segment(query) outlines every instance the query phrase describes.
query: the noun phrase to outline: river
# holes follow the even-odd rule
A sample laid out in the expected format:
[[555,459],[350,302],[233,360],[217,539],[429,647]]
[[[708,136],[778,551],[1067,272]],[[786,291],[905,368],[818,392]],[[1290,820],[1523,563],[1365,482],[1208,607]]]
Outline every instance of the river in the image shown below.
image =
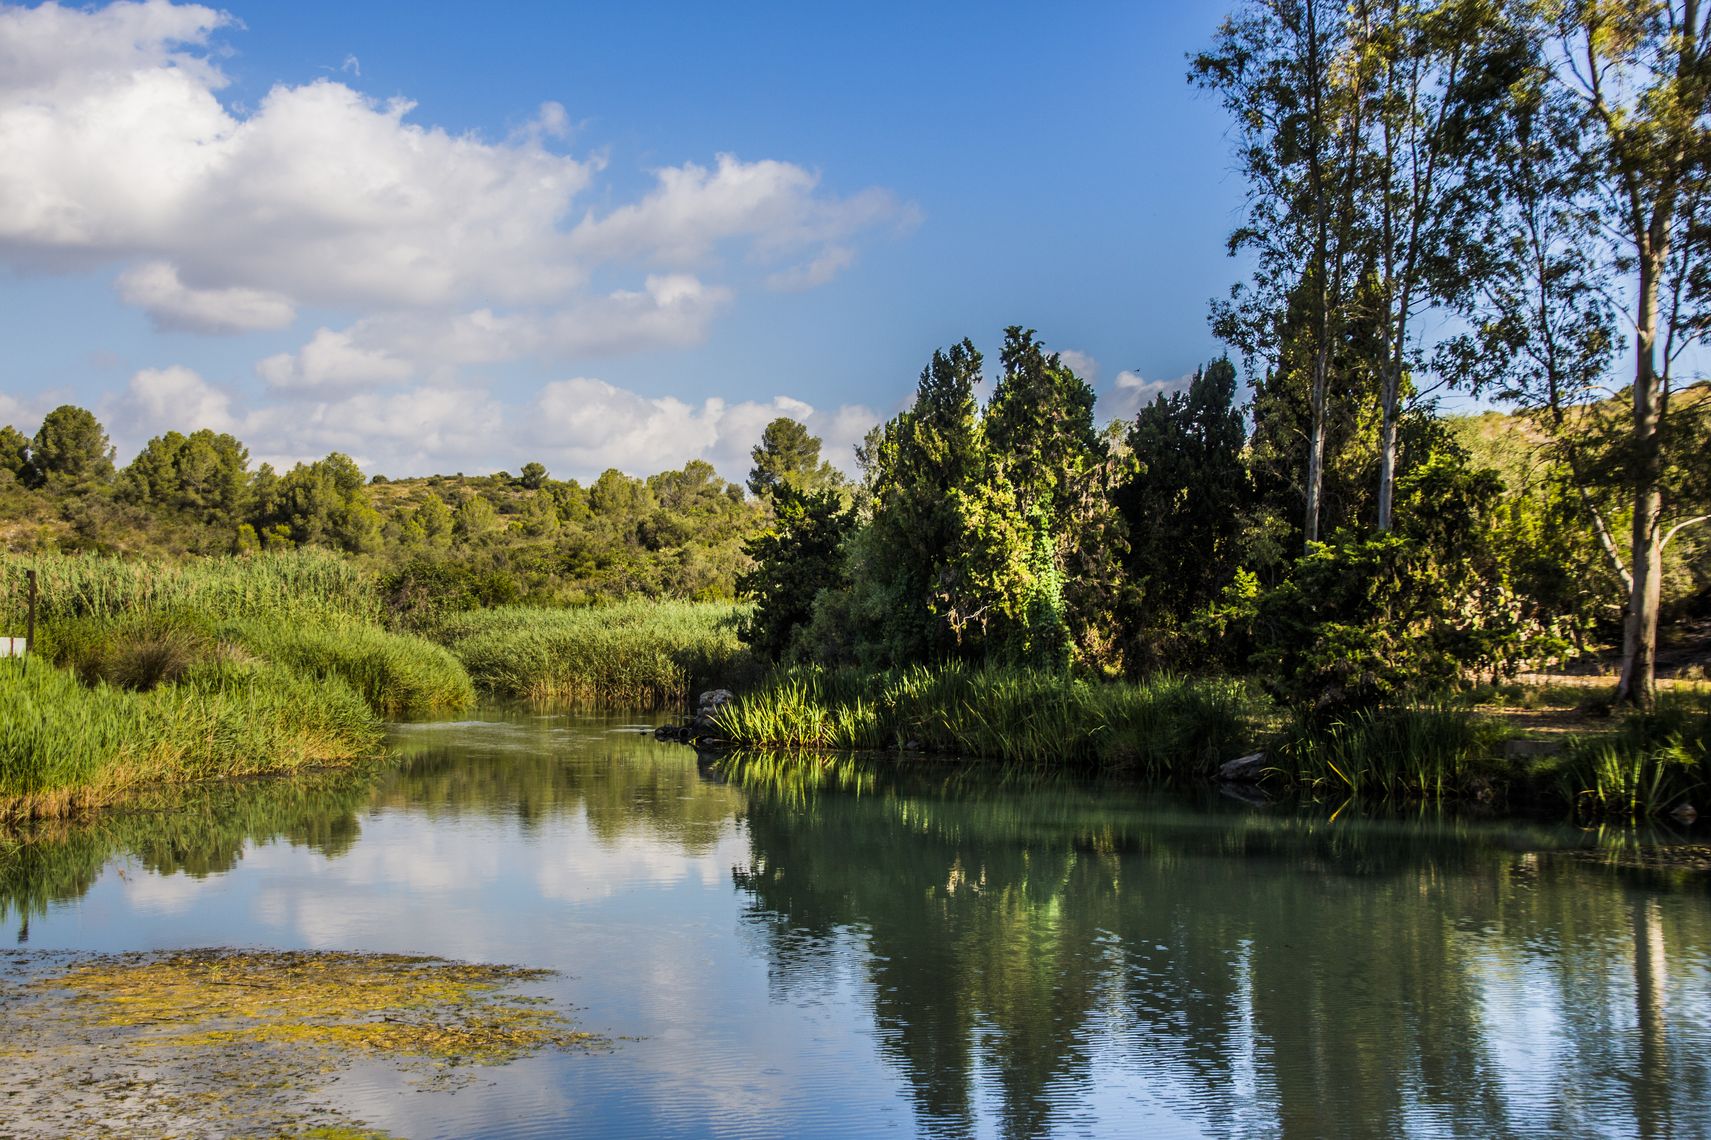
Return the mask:
[[[1711,897],[1704,872],[1626,869],[1619,856],[1646,835],[1535,822],[1477,822],[1429,812],[1401,819],[1145,794],[1118,786],[983,776],[947,764],[704,758],[626,727],[627,719],[490,710],[469,721],[399,726],[392,770],[222,789],[168,813],[113,815],[0,853],[0,912],[19,955],[222,947],[405,952],[557,970],[539,991],[613,1044],[595,1053],[539,1052],[452,1090],[425,1088],[383,1065],[357,1065],[317,1094],[369,1126],[403,1137],[622,1136],[1675,1136],[1711,1133]],[[0,1134],[25,1130],[0,1103]]]

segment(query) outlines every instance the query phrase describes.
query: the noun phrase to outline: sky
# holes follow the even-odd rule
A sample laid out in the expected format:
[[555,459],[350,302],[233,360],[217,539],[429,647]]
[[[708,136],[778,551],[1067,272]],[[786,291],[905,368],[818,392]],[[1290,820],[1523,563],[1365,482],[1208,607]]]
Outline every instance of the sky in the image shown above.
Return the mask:
[[224,8],[150,0],[88,7],[0,6],[0,420],[31,434],[47,410],[69,401],[95,410],[125,461],[152,435],[204,427],[236,434],[256,460],[284,467],[338,450],[386,476],[511,470],[539,460],[557,477],[586,479],[609,467],[643,475],[702,458],[741,480],[762,427],[779,414],[805,421],[846,469],[864,432],[905,406],[932,351],[968,336],[987,356],[991,376],[1005,326],[1030,326],[1096,387],[1100,420],[1124,417],[1220,352],[1205,313],[1241,274],[1223,244],[1243,212],[1222,109],[1186,82],[1187,55],[1207,45],[1227,4],[1195,2],[858,4],[384,3],[236,3]]

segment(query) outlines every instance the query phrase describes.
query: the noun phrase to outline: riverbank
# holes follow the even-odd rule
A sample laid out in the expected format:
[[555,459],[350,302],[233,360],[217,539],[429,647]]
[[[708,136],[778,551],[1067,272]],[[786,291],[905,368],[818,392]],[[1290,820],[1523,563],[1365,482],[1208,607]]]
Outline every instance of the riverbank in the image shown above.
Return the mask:
[[1108,771],[1165,784],[1212,780],[1232,757],[1262,754],[1246,775],[1264,788],[1324,798],[1393,801],[1471,801],[1600,817],[1631,817],[1680,810],[1711,785],[1711,685],[1681,683],[1648,715],[1594,716],[1585,705],[1586,689],[1552,685],[1488,688],[1440,705],[1391,707],[1305,724],[1265,695],[1257,683],[1224,677],[1152,677],[1135,683],[1097,680],[1029,669],[951,665],[874,673],[809,668],[763,672],[736,635],[743,608],[729,604],[632,602],[589,609],[505,607],[444,614],[409,629],[391,628],[375,579],[346,559],[308,551],[170,564],[84,555],[31,559],[41,582],[39,642],[30,662],[0,661],[0,700],[11,714],[0,727],[0,820],[69,815],[124,799],[140,788],[269,774],[378,758],[384,721],[455,714],[482,697],[586,707],[671,708],[713,684],[741,694],[717,713],[712,735],[746,747],[956,754],[1006,766]]
[[36,557],[7,568],[36,570],[39,590],[36,640],[29,658],[0,662],[0,821],[68,816],[120,802],[142,789],[370,761],[381,757],[384,722],[456,714],[484,695],[492,698],[657,708],[676,702],[711,677],[747,679],[747,655],[735,635],[738,606],[630,603],[592,611],[515,607],[451,614],[419,630],[390,628],[376,578],[347,559],[310,550],[249,557],[158,562],[89,555]]
[[[1573,733],[1532,733],[1526,716],[1504,716],[1489,690],[1444,703],[1371,709],[1309,724],[1272,702],[1254,685],[1223,678],[1156,677],[1138,683],[1093,681],[1027,670],[952,665],[875,674],[811,669],[782,672],[713,713],[711,735],[740,748],[917,751],[992,758],[1005,765],[1128,771],[1147,780],[1182,783],[1215,779],[1230,759],[1251,755],[1238,778],[1281,793],[1343,800],[1477,802],[1528,810],[1547,807],[1590,818],[1646,816],[1688,811],[1711,782],[1711,690],[1685,686],[1665,694],[1654,711],[1616,716],[1575,713]],[[1534,716],[1561,718],[1567,712],[1541,699]]]

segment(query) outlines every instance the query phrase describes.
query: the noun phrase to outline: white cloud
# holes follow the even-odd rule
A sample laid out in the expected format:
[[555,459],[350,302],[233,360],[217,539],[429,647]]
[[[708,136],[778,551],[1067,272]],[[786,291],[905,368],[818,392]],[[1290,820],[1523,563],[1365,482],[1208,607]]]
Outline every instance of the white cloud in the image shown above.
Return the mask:
[[1080,378],[1091,385],[1097,381],[1100,369],[1098,361],[1087,353],[1072,349],[1065,349],[1058,352],[1060,359]]
[[1124,370],[1115,376],[1111,389],[1098,396],[1098,416],[1106,422],[1113,419],[1132,420],[1144,405],[1150,404],[1158,395],[1167,395],[1185,389],[1193,379],[1191,374],[1169,380],[1146,380],[1134,371]]
[[189,368],[177,364],[165,368],[140,370],[133,375],[125,392],[103,410],[107,428],[123,454],[133,453],[150,438],[170,430],[189,432],[205,428],[219,432],[239,432],[244,426],[232,411],[230,396]]
[[777,257],[795,250],[834,243],[856,232],[886,223],[912,224],[917,215],[884,190],[871,189],[840,200],[815,195],[819,176],[791,163],[768,160],[746,163],[729,154],[720,154],[712,171],[694,162],[657,171],[658,186],[639,202],[616,209],[601,219],[589,214],[571,234],[578,251],[600,258],[642,257],[660,264],[694,264],[704,259],[718,242],[733,237],[752,237],[760,255]]
[[849,246],[831,246],[808,263],[768,275],[767,287],[779,291],[795,292],[815,288],[826,283],[855,261],[855,253]]
[[323,327],[318,329],[311,341],[295,354],[278,354],[264,359],[256,365],[257,374],[274,390],[320,392],[403,382],[411,377],[413,370],[410,364],[381,349],[364,347],[356,343],[350,331],[338,332]]
[[117,282],[122,300],[147,312],[157,327],[199,332],[221,333],[283,328],[291,324],[297,314],[290,300],[280,294],[242,287],[197,290],[182,283],[175,266],[167,262],[155,261],[136,266],[122,274]]
[[[882,189],[838,197],[821,192],[818,175],[788,162],[719,156],[711,169],[692,162],[659,170],[655,188],[637,201],[567,226],[573,204],[604,166],[603,157],[578,159],[547,150],[545,142],[568,136],[572,121],[561,103],[544,102],[528,126],[497,142],[411,122],[408,100],[378,101],[334,78],[272,88],[251,112],[237,113],[217,98],[226,81],[214,36],[237,22],[209,8],[150,0],[89,11],[48,5],[0,9],[0,263],[28,271],[120,266],[119,295],[166,327],[216,333],[282,327],[304,306],[356,308],[364,320],[409,313],[507,312],[539,332],[516,343],[565,352],[608,351],[697,340],[724,291],[684,275],[733,240],[762,262],[798,261],[775,277],[781,287],[807,288],[828,280],[854,257],[849,242],[862,231],[909,222],[915,213]],[[641,290],[590,297],[583,293],[593,269],[649,265],[658,275]],[[352,57],[341,70],[354,81],[361,69]],[[693,282],[694,295],[672,294],[679,282]]]
[[[257,459],[282,468],[338,450],[350,455],[369,473],[418,474],[452,470],[491,470],[516,461],[507,453],[516,445],[505,421],[505,409],[478,387],[421,387],[396,392],[362,393],[308,404],[294,403],[264,407],[246,418],[243,437]],[[496,456],[495,449],[503,449],[507,454]]]
[[706,459],[727,479],[740,480],[750,467],[750,453],[766,424],[783,415],[798,419],[826,441],[825,457],[848,470],[853,468],[853,446],[878,419],[871,410],[847,405],[825,414],[802,400],[780,395],[767,402],[749,401],[733,403],[714,397],[693,405],[671,397],[649,398],[596,379],[578,378],[550,383],[540,393],[527,419],[532,426],[530,441],[539,455],[552,458],[558,469],[591,474],[612,466],[636,475],[677,467],[694,458]]

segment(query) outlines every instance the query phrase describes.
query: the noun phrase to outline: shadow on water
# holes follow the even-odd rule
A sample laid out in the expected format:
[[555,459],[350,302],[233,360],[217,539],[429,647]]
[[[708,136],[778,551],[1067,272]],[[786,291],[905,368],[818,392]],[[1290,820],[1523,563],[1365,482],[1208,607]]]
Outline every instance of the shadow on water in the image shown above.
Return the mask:
[[718,773],[746,792],[751,861],[735,873],[780,993],[814,993],[858,930],[881,1050],[907,1076],[919,1115],[942,1135],[975,1133],[985,1112],[1011,1137],[1074,1127],[1076,1109],[1122,1086],[1145,1102],[1167,1088],[1181,1100],[1166,1109],[1211,1134],[1394,1134],[1417,1128],[1445,1134],[1683,1134],[1704,1127],[1711,1072],[1699,1027],[1711,1007],[1707,978],[1711,925],[1702,875],[1661,894],[1657,878],[1558,853],[1624,847],[1641,837],[1542,825],[1478,823],[1435,812],[1382,820],[1147,798],[1067,781],[982,785],[956,769],[929,776],[853,759],[731,756]]

